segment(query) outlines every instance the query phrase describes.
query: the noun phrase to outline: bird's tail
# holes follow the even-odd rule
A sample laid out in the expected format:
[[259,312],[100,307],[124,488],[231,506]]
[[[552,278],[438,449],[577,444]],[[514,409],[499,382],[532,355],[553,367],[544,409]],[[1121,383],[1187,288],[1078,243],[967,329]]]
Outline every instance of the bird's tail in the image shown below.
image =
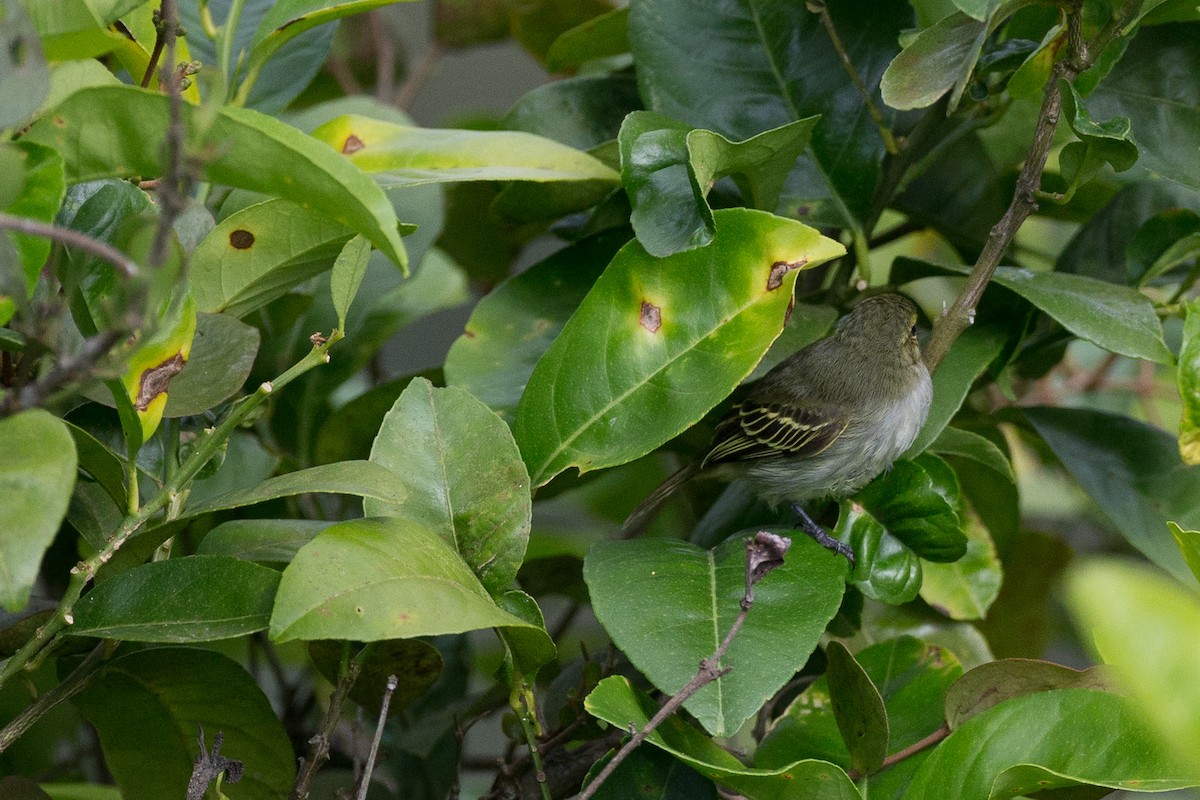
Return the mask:
[[700,468],[700,462],[693,461],[668,477],[641,503],[628,516],[621,529],[620,538],[632,538],[642,532],[662,504],[679,488],[697,474]]

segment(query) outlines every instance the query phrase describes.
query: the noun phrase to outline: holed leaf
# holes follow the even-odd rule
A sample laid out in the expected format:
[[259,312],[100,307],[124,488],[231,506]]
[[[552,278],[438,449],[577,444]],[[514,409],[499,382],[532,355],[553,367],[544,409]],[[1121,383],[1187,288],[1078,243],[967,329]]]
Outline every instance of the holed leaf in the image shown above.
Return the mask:
[[817,265],[844,252],[843,247],[809,227],[758,211],[728,208],[714,213],[717,234],[710,246],[654,260],[636,241],[622,248],[533,371],[518,409],[514,431],[533,480],[539,486],[574,465],[583,472],[627,462],[647,453],[695,423],[747,375],[780,332],[798,269]]

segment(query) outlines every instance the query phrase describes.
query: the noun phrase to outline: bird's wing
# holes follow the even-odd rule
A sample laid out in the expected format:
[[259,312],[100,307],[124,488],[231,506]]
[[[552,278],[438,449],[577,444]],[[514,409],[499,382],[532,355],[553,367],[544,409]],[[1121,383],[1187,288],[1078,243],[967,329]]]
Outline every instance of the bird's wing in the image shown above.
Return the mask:
[[747,402],[734,406],[717,426],[713,444],[703,460],[703,466],[724,462],[754,459],[775,456],[810,457],[823,451],[831,445],[846,428],[848,420],[813,409],[778,403],[762,404]]

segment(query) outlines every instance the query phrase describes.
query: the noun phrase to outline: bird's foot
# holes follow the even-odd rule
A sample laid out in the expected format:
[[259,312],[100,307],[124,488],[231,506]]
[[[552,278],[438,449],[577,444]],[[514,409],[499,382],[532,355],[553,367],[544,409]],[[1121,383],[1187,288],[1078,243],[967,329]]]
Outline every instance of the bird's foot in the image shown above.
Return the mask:
[[846,544],[833,537],[823,528],[812,520],[803,508],[797,503],[792,503],[791,508],[798,517],[801,530],[826,549],[840,554],[846,558],[852,567],[856,564],[853,550]]

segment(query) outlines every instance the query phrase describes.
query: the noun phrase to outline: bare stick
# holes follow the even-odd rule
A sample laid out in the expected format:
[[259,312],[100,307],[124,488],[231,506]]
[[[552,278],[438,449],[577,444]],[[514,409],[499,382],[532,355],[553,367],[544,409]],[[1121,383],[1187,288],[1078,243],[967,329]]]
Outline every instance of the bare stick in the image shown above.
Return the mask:
[[158,187],[160,215],[147,263],[154,267],[160,267],[167,261],[171,233],[173,222],[186,207],[185,178],[183,167],[185,138],[181,90],[182,76],[176,71],[176,40],[178,32],[178,18],[176,0],[162,0],[160,10],[162,36],[159,36],[165,56],[160,75],[160,82],[165,87],[168,98],[169,121],[166,136],[166,168]]
[[386,721],[391,698],[398,684],[397,675],[389,675],[383,697],[378,723],[362,776],[356,800],[365,800],[378,750]]
[[[948,724],[944,724],[929,735],[885,758],[876,773],[908,758],[940,742],[949,735],[950,731]],[[853,780],[858,780],[865,776],[852,769],[846,774]]]
[[934,371],[944,358],[955,340],[972,322],[975,309],[987,285],[1021,225],[1037,207],[1036,197],[1061,111],[1060,79],[1071,80],[1090,67],[1140,6],[1139,0],[1125,0],[1121,8],[1090,43],[1082,41],[1080,7],[1071,7],[1067,15],[1069,55],[1057,63],[1044,91],[1043,101],[1033,139],[1009,206],[1002,218],[994,225],[964,288],[951,306],[936,321],[924,357],[930,370]]
[[747,557],[744,592],[739,612],[728,632],[712,655],[700,661],[699,670],[680,691],[666,701],[659,710],[641,730],[636,731],[605,766],[592,782],[579,794],[578,800],[589,800],[623,760],[686,701],[708,684],[728,673],[731,668],[720,668],[719,663],[742,626],[754,600],[754,585],[772,570],[783,563],[783,558],[791,544],[791,540],[765,531],[761,531],[746,541]]
[[435,41],[430,46],[413,72],[402,85],[393,104],[402,110],[409,110],[420,89],[431,74],[443,51],[442,45]]
[[307,800],[309,793],[309,786],[314,776],[329,758],[330,740],[340,720],[342,707],[361,670],[361,662],[357,657],[350,661],[337,683],[321,726],[321,730],[309,739],[309,751],[302,761],[300,770],[289,800]]
[[0,229],[41,237],[86,251],[108,262],[129,278],[135,277],[140,269],[137,262],[109,244],[72,229],[0,212]]

